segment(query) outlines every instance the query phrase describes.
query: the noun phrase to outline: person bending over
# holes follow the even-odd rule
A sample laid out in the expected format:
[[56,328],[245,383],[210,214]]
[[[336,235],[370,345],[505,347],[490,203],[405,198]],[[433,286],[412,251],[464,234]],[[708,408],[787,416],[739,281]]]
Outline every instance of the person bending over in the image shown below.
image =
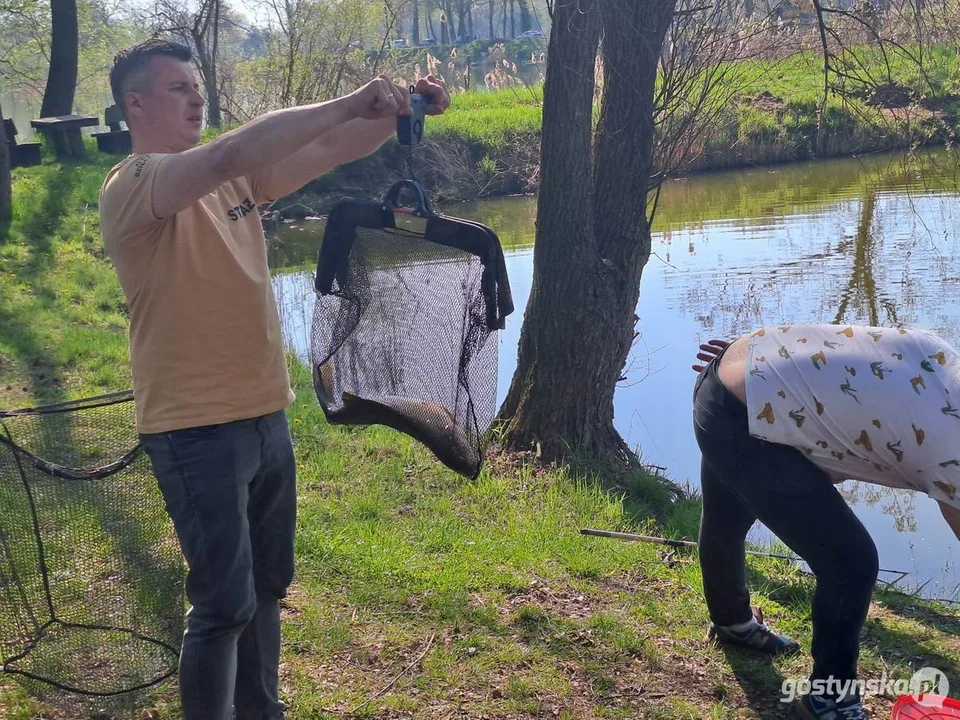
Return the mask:
[[[285,196],[321,174],[371,153],[395,133],[397,115],[411,114],[408,91],[382,75],[350,94],[328,101],[268,113],[199,146],[204,104],[186,47],[155,39],[118,54],[110,75],[113,96],[128,124],[134,152],[108,172],[100,192],[100,214],[104,244],[126,296],[130,314],[130,352],[138,432],[150,460],[189,567],[185,590],[190,604],[178,670],[184,720],[250,720],[277,720],[285,716],[278,690],[281,601],[294,574],[295,462],[285,410],[293,400],[258,205]],[[451,101],[442,81],[427,75],[415,88],[434,97],[429,114],[443,113]]]
[[702,516],[698,543],[705,599],[711,620],[709,635],[717,641],[738,644],[774,654],[800,650],[797,642],[776,634],[753,615],[745,576],[745,537],[758,519],[809,565],[817,580],[812,611],[813,633],[811,687],[825,690],[803,696],[796,707],[801,717],[825,720],[858,720],[866,718],[856,683],[859,640],[878,572],[878,552],[872,538],[833,485],[848,479],[925,492],[938,502],[943,516],[960,539],[960,355],[945,340],[926,330],[853,326],[799,324],[763,327],[730,343],[717,339],[700,346],[694,395],[694,430],[701,453]]

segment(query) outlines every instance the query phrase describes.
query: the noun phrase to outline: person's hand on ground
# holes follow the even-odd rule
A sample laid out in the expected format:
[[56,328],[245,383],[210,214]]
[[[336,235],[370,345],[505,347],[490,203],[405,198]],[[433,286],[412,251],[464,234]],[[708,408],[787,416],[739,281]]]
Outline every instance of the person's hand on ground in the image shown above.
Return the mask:
[[450,105],[451,99],[446,87],[444,80],[431,74],[421,79],[416,83],[415,90],[416,94],[426,95],[430,95],[430,103],[425,109],[425,113],[429,115],[436,115],[443,114]]
[[409,102],[409,93],[407,89],[395,83],[385,75],[381,75],[347,96],[351,103],[351,107],[355,116],[363,119],[374,120],[400,115],[410,115],[412,111]]
[[[722,340],[712,339],[706,344],[699,345],[701,352],[697,354],[697,358],[703,362],[708,363],[714,359],[724,349],[729,346],[729,342]],[[691,366],[694,371],[700,373],[705,369],[705,365],[695,364]]]

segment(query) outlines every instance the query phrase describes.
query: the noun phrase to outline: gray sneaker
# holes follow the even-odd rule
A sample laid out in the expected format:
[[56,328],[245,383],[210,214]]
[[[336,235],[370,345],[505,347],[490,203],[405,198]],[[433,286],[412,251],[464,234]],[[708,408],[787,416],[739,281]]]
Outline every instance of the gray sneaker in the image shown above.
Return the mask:
[[739,646],[771,655],[780,655],[796,653],[801,650],[800,645],[794,640],[786,636],[777,634],[764,624],[762,613],[759,608],[753,608],[754,617],[756,624],[740,632],[710,623],[707,639],[723,644]]

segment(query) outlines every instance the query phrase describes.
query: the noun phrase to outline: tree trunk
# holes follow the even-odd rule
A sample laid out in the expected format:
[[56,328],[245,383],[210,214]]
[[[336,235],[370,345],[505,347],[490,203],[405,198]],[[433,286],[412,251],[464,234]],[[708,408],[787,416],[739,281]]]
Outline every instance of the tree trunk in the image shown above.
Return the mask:
[[11,160],[8,149],[6,131],[2,110],[0,107],[0,223],[7,223],[12,218],[12,201]]
[[463,1],[461,0],[457,3],[456,9],[457,15],[457,36],[462,37],[466,36],[468,32],[466,19],[467,10]]
[[430,35],[433,38],[437,38],[437,36],[433,22],[433,18],[431,10],[428,5],[427,12],[427,24]]
[[280,106],[284,108],[292,105],[293,83],[297,58],[299,54],[300,32],[294,6],[289,2],[284,5],[287,23],[287,43],[285,65],[283,69],[282,82],[283,88],[280,99]]
[[[677,0],[557,0],[554,9],[544,90],[540,188],[532,288],[520,336],[517,369],[498,417],[506,422],[504,447],[516,450],[538,449],[542,460],[548,462],[576,457],[600,457],[632,468],[638,461],[614,427],[614,392],[632,344],[640,280],[652,246],[646,208],[654,138],[654,93],[660,49]],[[605,83],[596,138],[591,130],[595,59],[602,29]]]
[[420,23],[419,0],[413,0],[412,23],[411,42],[413,46],[418,46],[420,42]]
[[452,44],[455,40],[455,27],[454,23],[455,21],[453,4],[449,0],[444,1],[444,12],[447,22],[448,42]]
[[41,117],[68,115],[72,113],[78,70],[78,24],[76,0],[51,0],[52,39],[48,77],[40,113]]
[[209,126],[220,129],[222,124],[221,113],[220,90],[217,67],[219,44],[219,25],[221,5],[220,0],[213,0],[214,5],[212,48],[210,56],[210,75],[209,82],[205,77],[205,85],[207,89],[207,118]]
[[520,11],[520,27],[521,33],[531,30],[533,26],[532,18],[529,7],[529,0],[518,0]]
[[197,50],[197,60],[200,67],[200,72],[206,92],[207,120],[209,125],[216,128],[221,127],[221,112],[219,90],[214,60],[206,48],[206,44],[200,39],[195,42]]
[[496,37],[494,20],[495,16],[495,0],[489,0],[489,35],[491,39]]
[[511,38],[516,38],[517,35],[516,28],[515,1],[516,0],[509,0],[510,14],[510,26]]

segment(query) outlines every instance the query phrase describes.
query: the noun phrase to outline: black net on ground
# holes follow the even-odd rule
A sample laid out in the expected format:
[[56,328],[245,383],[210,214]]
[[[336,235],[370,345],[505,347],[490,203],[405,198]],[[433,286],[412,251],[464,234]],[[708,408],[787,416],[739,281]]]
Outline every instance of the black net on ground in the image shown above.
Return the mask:
[[176,672],[183,625],[183,560],[148,459],[137,438],[132,393],[128,392],[31,409],[0,412],[0,662],[4,671],[20,677],[33,690],[45,688],[88,696],[110,697],[150,687]]
[[[336,424],[390,426],[421,441],[448,467],[468,477],[476,478],[482,465],[485,435],[494,416],[497,382],[497,332],[514,309],[498,236],[482,224],[434,214],[417,185],[406,181],[391,189],[383,203],[351,200],[341,201],[329,215],[319,256],[315,285],[317,293],[311,336],[311,351],[315,391],[328,420]],[[398,223],[398,217],[411,218],[411,214],[395,206],[396,195],[405,184],[420,192],[419,221]]]

